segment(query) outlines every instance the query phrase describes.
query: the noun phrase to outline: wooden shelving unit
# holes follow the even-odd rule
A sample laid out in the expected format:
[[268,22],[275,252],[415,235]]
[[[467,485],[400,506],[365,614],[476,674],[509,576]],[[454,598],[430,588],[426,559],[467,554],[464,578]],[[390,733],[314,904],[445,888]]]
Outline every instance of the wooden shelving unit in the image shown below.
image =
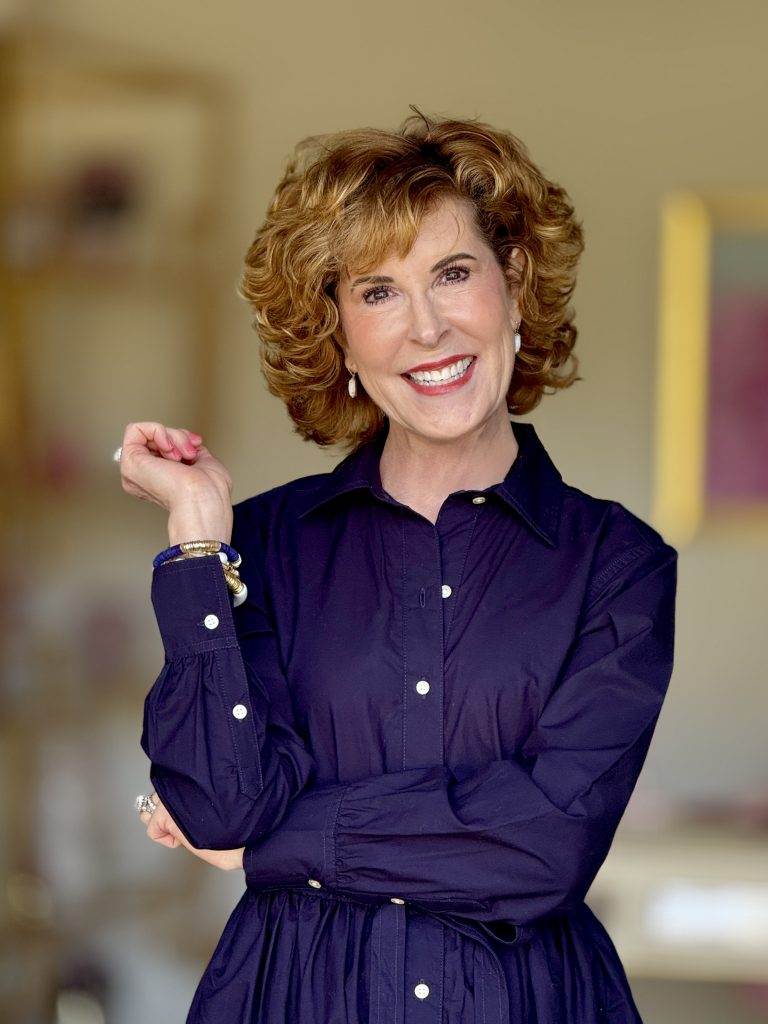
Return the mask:
[[195,925],[195,908],[211,870],[194,859],[149,843],[131,805],[134,794],[149,786],[146,761],[139,747],[143,697],[163,663],[149,603],[149,560],[164,540],[162,514],[123,495],[111,455],[129,419],[182,417],[209,435],[214,415],[211,386],[219,342],[217,305],[235,285],[221,274],[217,243],[226,193],[232,105],[218,83],[192,71],[160,69],[138,56],[72,34],[29,26],[0,33],[0,483],[0,517],[7,544],[0,586],[6,612],[0,709],[0,810],[5,828],[0,859],[0,954],[15,967],[0,990],[0,1020],[54,1021],[56,996],[71,974],[70,958],[82,963],[110,916],[143,915],[149,929],[175,920],[174,949],[193,963],[203,961],[222,924]]

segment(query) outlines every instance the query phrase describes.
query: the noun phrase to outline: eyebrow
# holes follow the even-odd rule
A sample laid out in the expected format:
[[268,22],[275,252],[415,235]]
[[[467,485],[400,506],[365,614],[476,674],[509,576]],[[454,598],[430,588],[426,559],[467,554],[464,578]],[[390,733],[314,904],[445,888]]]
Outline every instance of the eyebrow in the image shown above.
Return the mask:
[[[371,275],[357,278],[350,286],[350,292],[358,285],[366,283],[384,284],[385,283],[393,283],[394,279],[390,276],[376,275]],[[431,273],[436,272],[454,261],[461,259],[465,259],[476,260],[476,257],[464,252],[460,252],[445,257],[438,261],[431,269]]]

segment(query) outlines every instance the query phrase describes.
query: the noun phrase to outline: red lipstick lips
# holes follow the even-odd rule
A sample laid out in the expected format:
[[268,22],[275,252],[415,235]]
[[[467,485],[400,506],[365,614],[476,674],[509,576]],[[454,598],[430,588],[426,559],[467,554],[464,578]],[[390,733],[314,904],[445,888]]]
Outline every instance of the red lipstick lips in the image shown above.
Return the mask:
[[449,356],[442,360],[430,363],[423,363],[412,367],[408,370],[403,372],[410,373],[420,371],[425,371],[438,370],[452,363],[460,361],[471,356],[470,352],[453,356]]
[[[474,368],[478,359],[472,355],[470,364],[462,374],[453,380],[437,383],[426,384],[418,382],[405,373],[401,375],[409,385],[420,394],[432,396],[442,395],[455,391],[464,386],[472,379]],[[459,361],[463,358],[470,358],[469,354],[464,357],[452,357],[430,366],[426,364],[427,369],[438,369],[446,365]],[[422,369],[418,367],[413,369]]]

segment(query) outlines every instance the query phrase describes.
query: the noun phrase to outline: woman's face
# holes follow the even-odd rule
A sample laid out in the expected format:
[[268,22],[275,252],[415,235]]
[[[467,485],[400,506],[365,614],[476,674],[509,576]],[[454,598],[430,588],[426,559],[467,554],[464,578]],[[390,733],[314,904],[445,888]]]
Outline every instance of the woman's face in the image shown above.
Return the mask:
[[[339,281],[338,302],[346,343],[345,361],[349,373],[357,372],[367,394],[390,419],[390,427],[395,424],[426,437],[446,439],[458,437],[480,427],[497,414],[507,420],[506,396],[514,367],[514,332],[520,318],[515,298],[495,256],[475,226],[471,205],[451,198],[425,217],[414,245],[405,259],[389,258],[360,281],[355,273]],[[408,370],[435,362],[446,365],[460,362],[451,372],[462,371],[456,379],[438,384],[418,383],[408,377]]]

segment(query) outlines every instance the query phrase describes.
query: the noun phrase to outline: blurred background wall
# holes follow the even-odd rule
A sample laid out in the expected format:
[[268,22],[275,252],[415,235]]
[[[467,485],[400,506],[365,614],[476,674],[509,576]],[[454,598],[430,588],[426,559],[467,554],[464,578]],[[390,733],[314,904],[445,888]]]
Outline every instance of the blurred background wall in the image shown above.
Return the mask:
[[[162,651],[149,603],[150,558],[167,542],[163,513],[123,495],[112,456],[128,420],[153,419],[199,431],[234,474],[236,499],[334,464],[341,456],[300,442],[281,404],[265,391],[248,310],[235,293],[241,261],[292,146],[304,135],[362,125],[395,128],[415,103],[428,114],[478,117],[522,137],[543,172],[566,187],[585,226],[586,244],[575,300],[583,381],[543,402],[530,416],[566,480],[596,495],[615,498],[652,523],[658,426],[660,208],[673,189],[768,189],[766,4],[757,2],[610,3],[400,2],[374,7],[338,0],[322,5],[134,3],[129,8],[106,0],[53,0],[38,6],[0,0],[0,195],[3,201],[1,430],[4,530],[9,541],[1,577],[4,620],[0,796],[2,896],[0,903],[0,1018],[16,1024],[127,1024],[141,1020],[183,1021],[196,983],[242,887],[242,881],[148,841],[131,803],[148,785],[140,740],[142,699],[161,667]],[[680,545],[676,671],[643,776],[590,899],[619,947],[646,1020],[741,1024],[768,1019],[768,776],[764,749],[768,709],[764,628],[768,596],[768,532],[765,515],[750,530],[704,528]]]

